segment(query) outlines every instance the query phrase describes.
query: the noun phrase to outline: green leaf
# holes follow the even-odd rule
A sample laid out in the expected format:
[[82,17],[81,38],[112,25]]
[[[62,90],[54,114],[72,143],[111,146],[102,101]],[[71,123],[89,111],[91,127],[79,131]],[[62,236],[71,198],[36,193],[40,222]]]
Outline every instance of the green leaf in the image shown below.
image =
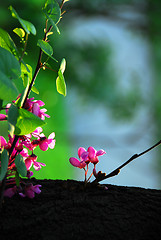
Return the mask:
[[11,102],[14,98],[15,100],[18,94],[18,91],[15,85],[4,73],[0,71],[0,97],[3,101],[4,100]]
[[21,39],[25,37],[25,31],[21,28],[16,28],[12,31],[17,34]]
[[65,80],[63,74],[65,70],[66,66],[66,61],[64,57],[61,62],[60,67],[58,72],[58,76],[56,80],[56,87],[58,92],[63,95],[66,96],[66,85]]
[[20,154],[18,154],[15,159],[15,161],[14,161],[18,172],[22,177],[26,177],[27,173],[27,169],[23,158]]
[[[29,82],[29,84],[30,84],[32,80],[32,67],[30,65],[26,64],[24,65],[22,62],[21,67],[21,75],[23,82],[24,87],[26,88]],[[35,86],[34,85],[31,89],[34,93],[39,94],[39,92]]]
[[1,151],[0,154],[0,167],[1,165],[0,170],[0,180],[1,182],[4,178],[6,174],[8,166],[9,156],[8,158],[8,153],[6,149],[3,149],[2,153]]
[[63,95],[66,96],[66,85],[65,80],[63,74],[59,68],[58,75],[58,76],[56,80],[56,87],[58,92]]
[[56,33],[57,31],[59,35],[60,34],[60,30],[59,29],[55,23],[52,19],[53,18],[50,18],[48,14],[45,13],[46,17],[49,21],[52,26],[53,26],[56,31]]
[[21,72],[20,65],[16,58],[7,50],[1,47],[0,48],[0,93],[1,99],[9,101],[11,101],[18,96],[18,91],[16,87],[12,81],[10,80],[14,79],[12,80],[19,78]]
[[52,19],[52,20],[56,25],[59,22],[61,14],[61,10],[59,5],[57,1],[55,0],[47,0],[43,9],[44,14],[50,18]]
[[39,94],[39,91],[38,90],[34,85],[31,90],[35,93],[38,94]]
[[16,125],[14,134],[17,135],[26,135],[32,132],[38,127],[42,126],[42,125],[46,124],[45,121],[42,120],[38,117],[32,113],[24,109],[20,108],[19,111],[19,116],[17,120],[17,124]]
[[66,66],[66,62],[65,58],[63,58],[60,65],[60,69],[62,73],[63,74],[65,70]]
[[8,116],[8,120],[9,130],[9,134],[11,135],[12,139],[14,134],[15,128],[19,114],[18,109],[16,105],[12,104],[10,108],[9,107]]
[[13,55],[12,53],[7,50],[1,47],[0,48],[0,71],[4,73],[6,76],[7,77],[11,79],[16,79],[20,76],[21,72],[20,65],[18,61]]
[[15,10],[12,6],[9,6],[9,10],[11,11],[12,17],[16,18],[20,23],[23,28],[26,32],[28,34],[33,33],[31,34],[36,35],[36,29],[34,25],[28,21],[25,20],[19,17],[19,16]]
[[[27,64],[25,66],[22,62],[21,65],[21,79],[22,77],[24,87],[26,87],[28,83],[28,80],[30,84],[32,80],[32,67],[31,66]],[[27,75],[27,80],[26,78]]]
[[0,28],[0,47],[1,47],[9,51],[14,55],[18,57],[19,56],[18,51],[15,44],[8,33],[4,30]]
[[52,49],[51,45],[43,40],[40,40],[39,38],[37,45],[41,48],[44,53],[57,62],[57,60],[56,59],[52,57],[53,53],[53,49]]

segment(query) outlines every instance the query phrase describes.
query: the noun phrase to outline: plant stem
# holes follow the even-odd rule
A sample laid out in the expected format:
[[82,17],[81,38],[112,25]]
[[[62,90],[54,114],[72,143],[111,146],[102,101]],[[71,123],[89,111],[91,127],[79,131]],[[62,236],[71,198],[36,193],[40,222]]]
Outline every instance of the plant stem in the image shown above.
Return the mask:
[[[40,48],[40,50],[37,64],[31,83],[30,84],[27,92],[23,102],[22,103],[22,108],[24,108],[25,104],[30,93],[33,85],[41,68],[41,60],[43,52]],[[2,208],[3,198],[5,187],[7,175],[7,173],[2,181],[0,196],[0,209]],[[19,138],[19,136],[15,135],[14,140],[11,147],[9,151],[9,159],[17,142]],[[51,25],[48,30],[49,31],[46,31],[45,35],[43,39],[45,40],[43,41],[47,40],[47,33],[51,31],[52,27]],[[26,39],[26,43],[27,41],[28,36]],[[25,50],[26,46],[25,46],[24,51],[25,53]],[[19,59],[22,60],[22,57]]]
[[151,147],[144,151],[139,154],[135,154],[129,159],[124,163],[114,170],[107,175],[101,175],[92,182],[93,183],[97,183],[103,180],[114,176],[118,174],[119,174],[120,170],[135,159],[138,158],[143,155],[150,151],[161,144],[161,140],[155,144]]

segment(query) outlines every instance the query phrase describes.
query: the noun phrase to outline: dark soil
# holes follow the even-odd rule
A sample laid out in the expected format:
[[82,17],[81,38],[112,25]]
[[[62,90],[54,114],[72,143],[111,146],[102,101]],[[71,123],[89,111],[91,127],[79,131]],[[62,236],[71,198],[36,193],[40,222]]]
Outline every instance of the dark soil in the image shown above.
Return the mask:
[[108,185],[108,191],[104,185],[94,186],[89,185],[84,189],[84,183],[70,180],[65,181],[61,180],[38,180],[32,179],[33,184],[42,184],[42,192],[33,199],[23,198],[19,196],[15,196],[10,199],[5,197],[2,210],[0,216],[0,240],[30,240],[34,239],[43,240],[72,239],[76,240],[87,239],[105,239],[109,240],[113,239],[136,240],[161,239],[161,190],[157,190],[129,187],[124,187]]

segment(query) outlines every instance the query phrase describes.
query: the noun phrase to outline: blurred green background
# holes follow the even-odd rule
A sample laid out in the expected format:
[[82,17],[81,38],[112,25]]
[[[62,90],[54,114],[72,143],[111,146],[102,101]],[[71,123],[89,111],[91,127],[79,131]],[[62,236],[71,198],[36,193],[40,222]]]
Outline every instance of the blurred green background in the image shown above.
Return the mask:
[[[103,147],[107,152],[106,160],[101,160],[99,169],[108,172],[126,160],[135,153],[142,151],[160,139],[161,113],[161,107],[160,103],[161,95],[161,1],[143,0],[71,0],[64,5],[65,13],[59,25],[60,35],[54,33],[50,42],[54,49],[54,57],[60,61],[64,56],[67,61],[67,68],[65,74],[67,85],[67,97],[65,98],[57,93],[55,85],[56,73],[48,70],[40,72],[35,85],[40,92],[39,96],[33,95],[36,99],[40,99],[45,102],[48,113],[51,117],[44,128],[44,133],[48,136],[53,130],[56,134],[56,144],[55,149],[44,152],[37,150],[38,160],[44,162],[47,166],[40,171],[34,173],[36,178],[61,179],[73,178],[83,180],[83,171],[72,168],[68,161],[69,157],[76,156],[78,147],[82,146],[87,147],[91,145],[98,149]],[[7,0],[0,3],[0,26],[7,31],[19,46],[19,39],[12,31],[15,27],[19,27],[17,20],[12,18],[8,9],[9,4],[13,6],[22,18],[32,22],[37,30],[37,37],[30,35],[27,50],[28,54],[25,58],[26,63],[30,64],[34,70],[39,51],[36,40],[43,38],[44,18],[41,9],[45,1],[41,0]],[[160,147],[141,159],[127,167],[119,176],[107,181],[115,184],[160,188],[161,168]],[[59,65],[49,61],[54,70],[58,70]],[[1,128],[1,136],[6,129]]]

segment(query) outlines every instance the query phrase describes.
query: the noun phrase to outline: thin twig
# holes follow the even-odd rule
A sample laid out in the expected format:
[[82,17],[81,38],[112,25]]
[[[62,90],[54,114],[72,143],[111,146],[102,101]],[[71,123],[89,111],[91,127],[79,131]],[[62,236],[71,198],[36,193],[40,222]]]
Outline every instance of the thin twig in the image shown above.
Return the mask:
[[118,174],[119,174],[120,170],[132,161],[137,158],[138,158],[143,155],[150,151],[161,144],[161,140],[155,144],[151,147],[144,151],[139,154],[135,154],[129,159],[124,163],[114,170],[107,175],[101,174],[98,176],[99,177],[95,179],[92,183],[97,183],[103,180],[114,176]]

